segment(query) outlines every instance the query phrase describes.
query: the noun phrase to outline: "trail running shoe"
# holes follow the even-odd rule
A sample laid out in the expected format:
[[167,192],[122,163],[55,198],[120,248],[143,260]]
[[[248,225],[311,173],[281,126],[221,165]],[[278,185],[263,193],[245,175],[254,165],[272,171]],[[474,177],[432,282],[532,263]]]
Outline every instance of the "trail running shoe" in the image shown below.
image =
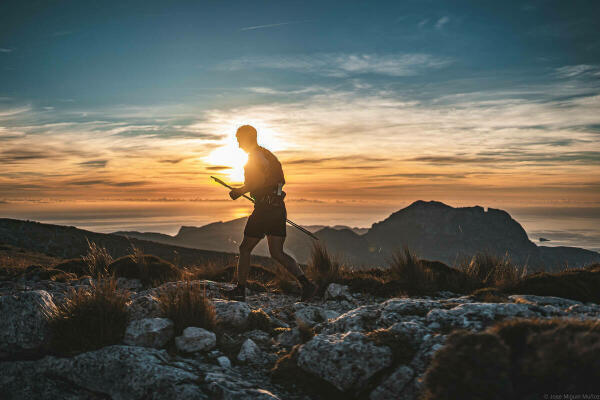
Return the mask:
[[301,301],[308,301],[313,298],[316,295],[318,287],[311,282],[309,280],[308,283],[302,286],[302,290]]
[[245,288],[240,286],[236,286],[234,289],[225,291],[225,297],[229,299],[230,300],[246,302],[245,295]]

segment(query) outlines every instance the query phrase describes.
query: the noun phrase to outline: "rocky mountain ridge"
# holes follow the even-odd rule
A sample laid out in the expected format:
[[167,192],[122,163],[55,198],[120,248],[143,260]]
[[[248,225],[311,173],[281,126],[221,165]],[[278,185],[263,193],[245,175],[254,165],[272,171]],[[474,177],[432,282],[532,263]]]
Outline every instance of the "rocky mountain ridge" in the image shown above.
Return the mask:
[[[339,226],[334,228],[326,227],[314,232],[331,252],[338,255],[344,262],[356,265],[385,265],[394,251],[406,245],[423,258],[440,261],[453,266],[459,259],[484,251],[500,256],[508,254],[513,262],[523,265],[527,264],[531,269],[559,270],[565,266],[580,267],[600,260],[600,253],[573,247],[554,247],[538,246],[530,240],[522,226],[505,211],[492,208],[485,209],[479,206],[469,207],[452,207],[437,201],[416,201],[407,207],[392,214],[382,221],[375,223],[364,234],[357,234],[355,230]],[[190,247],[235,252],[241,240],[246,217],[230,221],[213,223],[200,227],[183,226],[175,236],[134,232],[116,232],[122,235]],[[299,261],[305,263],[310,255],[311,239],[289,226],[286,247]],[[267,244],[263,242],[256,247],[255,254],[268,255]]]

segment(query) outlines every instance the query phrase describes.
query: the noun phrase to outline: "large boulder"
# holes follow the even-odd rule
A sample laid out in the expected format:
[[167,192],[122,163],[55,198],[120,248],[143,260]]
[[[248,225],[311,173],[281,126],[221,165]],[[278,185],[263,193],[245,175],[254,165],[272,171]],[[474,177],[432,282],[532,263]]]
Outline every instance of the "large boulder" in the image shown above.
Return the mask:
[[332,384],[341,391],[361,390],[370,378],[378,372],[391,365],[392,361],[392,352],[390,348],[385,346],[380,347],[370,342],[364,334],[357,332],[347,332],[349,333],[331,335],[321,334],[316,336],[300,348],[297,363],[300,368]]
[[215,307],[217,321],[220,324],[235,328],[239,328],[243,329],[247,326],[248,320],[251,310],[249,306],[244,302],[233,301],[214,299],[213,303]]
[[483,329],[490,324],[494,322],[505,318],[522,317],[530,318],[536,316],[536,313],[531,310],[531,305],[526,304],[504,303],[469,303],[462,304],[450,309],[433,309],[426,316],[430,329],[438,329],[441,327],[450,328],[460,328],[478,331]]
[[56,311],[56,307],[50,294],[43,290],[23,292],[15,295],[0,296],[0,358],[12,356],[23,353],[35,353],[40,351],[49,338],[48,320]]
[[3,399],[32,399],[63,398],[78,399],[101,398],[124,399],[171,399],[175,398],[198,399],[208,399],[207,395],[200,390],[197,384],[200,379],[191,365],[186,367],[184,361],[175,364],[165,350],[128,346],[115,345],[106,347],[96,351],[81,354],[71,358],[58,358],[49,356],[37,361],[24,361],[0,363],[0,390]]
[[414,371],[409,367],[405,365],[401,365],[385,379],[383,381],[379,386],[372,391],[369,397],[370,400],[398,400],[401,393],[409,382],[414,378]]
[[174,324],[170,319],[162,318],[146,318],[144,319],[134,320],[129,323],[124,336],[123,343],[130,345],[137,346],[159,348],[164,346],[174,335]]
[[189,353],[212,350],[216,345],[216,337],[215,333],[199,327],[188,327],[183,330],[183,334],[175,338],[175,343],[178,350]]

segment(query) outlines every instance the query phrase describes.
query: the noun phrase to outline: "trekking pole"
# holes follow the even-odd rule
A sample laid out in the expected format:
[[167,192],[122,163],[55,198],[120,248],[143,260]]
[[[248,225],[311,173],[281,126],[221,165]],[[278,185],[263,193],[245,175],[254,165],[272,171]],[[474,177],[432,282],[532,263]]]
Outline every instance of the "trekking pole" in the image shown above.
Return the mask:
[[[312,233],[301,226],[286,218],[286,222],[290,224],[292,226],[298,229],[312,238],[318,241],[320,239],[317,237]],[[233,190],[233,187],[232,187],[217,177],[211,176],[212,179],[218,183],[230,189],[231,190]],[[245,194],[241,195],[250,201],[255,204],[255,200]]]

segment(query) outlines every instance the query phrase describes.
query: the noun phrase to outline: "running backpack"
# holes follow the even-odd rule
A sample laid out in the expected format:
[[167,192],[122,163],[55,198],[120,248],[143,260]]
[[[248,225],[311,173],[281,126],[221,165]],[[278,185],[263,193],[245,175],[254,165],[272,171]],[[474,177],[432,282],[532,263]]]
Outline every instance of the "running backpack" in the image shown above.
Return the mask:
[[269,188],[275,187],[279,184],[285,184],[285,180],[281,164],[275,155],[267,149],[263,147],[259,146],[259,150],[263,156],[264,156],[268,163],[265,180],[265,186]]

